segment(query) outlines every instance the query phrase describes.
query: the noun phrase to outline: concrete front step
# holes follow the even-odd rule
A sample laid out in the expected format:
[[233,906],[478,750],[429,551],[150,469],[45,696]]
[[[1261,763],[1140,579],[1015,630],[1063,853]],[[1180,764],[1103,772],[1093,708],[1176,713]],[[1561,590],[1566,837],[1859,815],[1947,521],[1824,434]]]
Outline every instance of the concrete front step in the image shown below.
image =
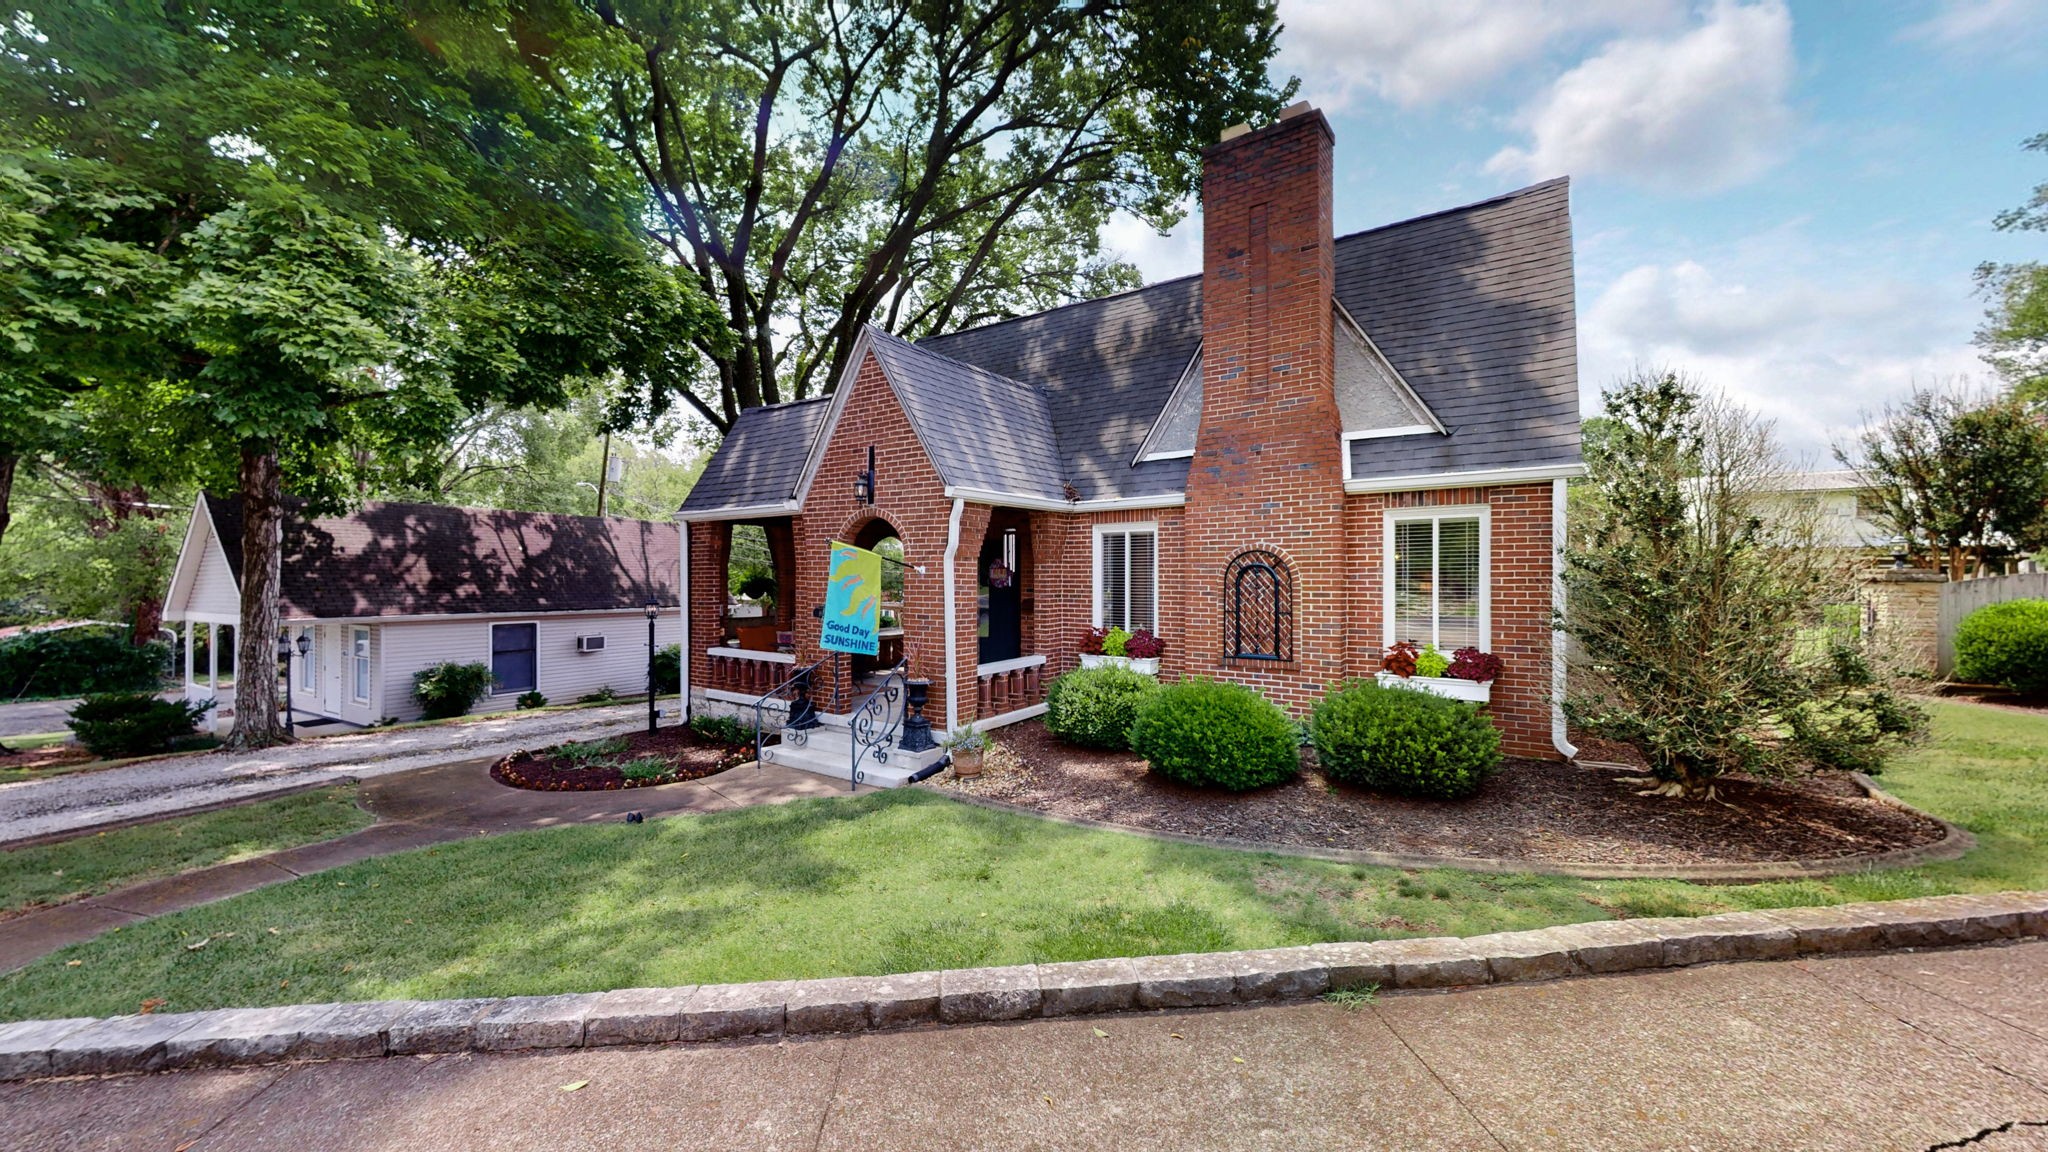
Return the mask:
[[[849,780],[852,772],[851,736],[845,729],[822,726],[809,731],[803,743],[795,743],[786,732],[784,742],[762,749],[763,762],[791,767],[839,780]],[[896,746],[892,737],[885,760],[878,760],[872,749],[862,758],[859,783],[874,787],[896,787],[909,783],[916,773],[939,763],[944,757],[943,750],[935,749],[920,753],[907,752]]]

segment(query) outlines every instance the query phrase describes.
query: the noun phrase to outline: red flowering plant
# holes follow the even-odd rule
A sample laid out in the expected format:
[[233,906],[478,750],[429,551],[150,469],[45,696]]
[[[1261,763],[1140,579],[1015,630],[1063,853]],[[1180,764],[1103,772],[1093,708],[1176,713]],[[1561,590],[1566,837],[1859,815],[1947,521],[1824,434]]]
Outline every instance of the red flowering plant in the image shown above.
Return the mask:
[[1084,635],[1080,645],[1080,652],[1084,654],[1103,655],[1103,645],[1111,629],[1091,627],[1084,631]]
[[1151,659],[1159,657],[1163,652],[1165,646],[1163,641],[1148,630],[1140,629],[1131,635],[1125,646],[1125,652],[1127,656],[1138,659]]
[[1411,677],[1415,674],[1417,658],[1419,651],[1417,644],[1407,641],[1400,641],[1390,646],[1383,657],[1382,669],[1404,678]]
[[1446,672],[1447,677],[1484,683],[1494,680],[1502,670],[1502,661],[1495,655],[1481,651],[1475,647],[1463,647],[1454,651],[1452,660]]

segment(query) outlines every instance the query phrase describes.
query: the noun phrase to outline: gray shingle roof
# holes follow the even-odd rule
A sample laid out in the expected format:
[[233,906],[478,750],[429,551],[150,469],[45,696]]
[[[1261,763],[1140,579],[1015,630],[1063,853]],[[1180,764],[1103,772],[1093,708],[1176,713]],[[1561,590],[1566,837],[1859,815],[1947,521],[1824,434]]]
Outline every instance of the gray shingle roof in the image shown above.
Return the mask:
[[1062,500],[1066,470],[1061,458],[1043,390],[981,367],[956,360],[873,328],[871,347],[946,485]]
[[827,413],[828,397],[743,410],[683,503],[682,513],[778,505],[791,499],[811,445]]
[[[1352,445],[1353,477],[1364,478],[1566,464],[1580,460],[1573,267],[1567,181],[1559,179],[1466,206],[1336,239],[1334,295],[1451,434],[1366,439]],[[877,332],[875,346],[929,452],[949,484],[1057,498],[1066,480],[1086,499],[1166,495],[1184,490],[1188,459],[1130,463],[1201,343],[1201,278],[1199,274],[911,344]],[[684,506],[685,512],[780,502],[793,490],[825,405],[750,410],[742,416]]]

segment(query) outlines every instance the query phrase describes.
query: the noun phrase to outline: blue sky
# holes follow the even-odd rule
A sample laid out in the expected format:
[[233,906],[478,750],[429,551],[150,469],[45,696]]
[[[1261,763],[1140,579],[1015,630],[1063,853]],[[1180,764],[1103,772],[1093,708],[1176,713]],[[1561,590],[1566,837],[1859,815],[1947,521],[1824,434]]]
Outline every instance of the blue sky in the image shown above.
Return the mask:
[[[1280,71],[1303,78],[1303,94],[1329,115],[1337,135],[1336,226],[1340,234],[1482,198],[1558,174],[1572,176],[1584,410],[1597,411],[1599,389],[1636,363],[1684,369],[1775,419],[1790,456],[1817,462],[1871,410],[1917,383],[1991,380],[1969,341],[1983,313],[1970,274],[1984,260],[2048,259],[2048,234],[1995,232],[1990,220],[2048,179],[2048,155],[2021,151],[2022,140],[2048,130],[2048,0],[1898,0],[1861,3],[1755,0],[1283,0]],[[1161,238],[1136,220],[1118,220],[1105,238],[1155,280],[1199,270],[1198,216]]]

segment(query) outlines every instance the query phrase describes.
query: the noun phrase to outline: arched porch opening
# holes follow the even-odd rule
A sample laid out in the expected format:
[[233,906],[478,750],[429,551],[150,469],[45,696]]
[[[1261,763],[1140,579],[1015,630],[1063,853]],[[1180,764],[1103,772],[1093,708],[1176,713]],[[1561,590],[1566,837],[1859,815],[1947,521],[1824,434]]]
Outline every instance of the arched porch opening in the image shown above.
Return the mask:
[[856,683],[873,673],[895,667],[904,657],[904,615],[906,606],[905,547],[895,527],[879,516],[874,516],[860,526],[849,542],[882,556],[879,652],[875,657],[856,655],[852,657],[851,672]]

